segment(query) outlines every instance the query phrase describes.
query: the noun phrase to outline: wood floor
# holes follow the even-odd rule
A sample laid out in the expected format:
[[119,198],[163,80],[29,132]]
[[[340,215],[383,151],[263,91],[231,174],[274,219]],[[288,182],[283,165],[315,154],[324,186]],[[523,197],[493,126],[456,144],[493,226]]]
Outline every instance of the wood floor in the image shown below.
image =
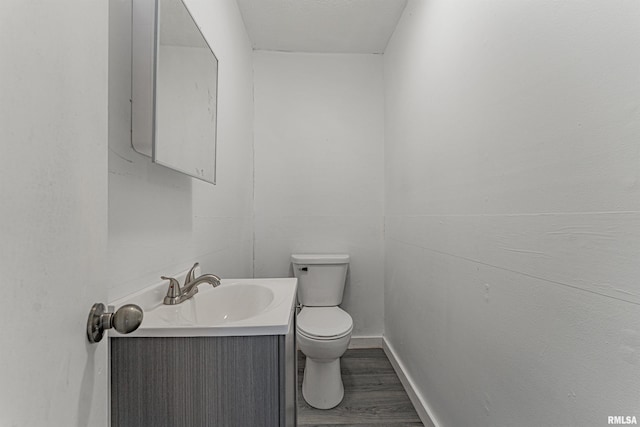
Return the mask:
[[330,410],[319,410],[311,407],[305,402],[301,392],[302,376],[306,358],[298,351],[298,426],[357,426],[396,427],[423,426],[405,391],[385,354],[382,349],[354,349],[346,352],[341,361],[342,376],[345,389],[345,395],[343,401],[336,407]]

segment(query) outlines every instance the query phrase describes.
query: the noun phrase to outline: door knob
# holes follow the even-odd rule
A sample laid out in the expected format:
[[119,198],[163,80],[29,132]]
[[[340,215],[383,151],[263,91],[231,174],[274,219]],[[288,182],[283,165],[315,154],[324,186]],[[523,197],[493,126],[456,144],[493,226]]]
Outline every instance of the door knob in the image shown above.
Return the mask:
[[113,328],[118,332],[122,334],[128,334],[138,329],[143,319],[143,310],[138,306],[134,304],[128,304],[121,307],[113,313],[106,312],[106,308],[104,304],[95,302],[90,311],[87,323],[87,336],[90,343],[96,343],[101,341],[104,335],[105,330]]

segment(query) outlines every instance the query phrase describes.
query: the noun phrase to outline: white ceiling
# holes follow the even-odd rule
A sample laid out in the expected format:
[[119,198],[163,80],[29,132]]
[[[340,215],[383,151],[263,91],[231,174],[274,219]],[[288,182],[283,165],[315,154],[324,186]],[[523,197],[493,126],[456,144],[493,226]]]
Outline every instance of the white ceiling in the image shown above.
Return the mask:
[[407,0],[237,0],[248,33],[254,49],[301,52],[366,53],[383,53],[399,19],[405,7]]

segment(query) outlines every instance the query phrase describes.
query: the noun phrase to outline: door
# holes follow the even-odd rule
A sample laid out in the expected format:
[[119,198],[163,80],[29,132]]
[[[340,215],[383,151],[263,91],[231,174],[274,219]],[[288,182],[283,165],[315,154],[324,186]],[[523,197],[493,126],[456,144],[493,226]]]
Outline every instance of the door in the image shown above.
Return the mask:
[[105,426],[107,422],[107,364],[106,339],[98,345],[90,345],[86,339],[86,322],[89,309],[94,302],[106,302],[107,186],[107,112],[108,2],[79,0],[28,2],[20,0],[3,0],[0,4],[0,161],[0,269],[2,304],[0,311],[0,426],[36,426],[68,427]]

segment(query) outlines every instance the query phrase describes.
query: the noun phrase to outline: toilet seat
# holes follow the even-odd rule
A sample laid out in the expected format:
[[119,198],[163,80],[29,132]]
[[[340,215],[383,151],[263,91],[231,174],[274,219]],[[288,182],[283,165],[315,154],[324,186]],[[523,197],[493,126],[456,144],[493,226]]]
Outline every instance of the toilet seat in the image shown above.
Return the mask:
[[353,321],[351,317],[348,313],[336,306],[331,307],[303,307],[297,317],[297,324],[296,329],[298,333],[308,338],[318,340],[334,340],[342,338],[350,334],[353,329]]

